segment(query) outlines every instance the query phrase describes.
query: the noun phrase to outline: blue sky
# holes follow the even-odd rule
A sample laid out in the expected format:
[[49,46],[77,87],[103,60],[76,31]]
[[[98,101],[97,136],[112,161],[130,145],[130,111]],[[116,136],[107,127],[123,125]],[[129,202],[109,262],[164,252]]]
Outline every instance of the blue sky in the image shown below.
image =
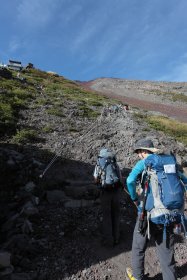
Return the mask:
[[29,62],[33,63],[36,68],[47,71],[54,71],[67,78],[74,80],[86,81],[101,77],[107,77],[142,80],[183,81],[187,81],[187,0],[181,0],[31,0],[0,0],[0,61],[6,63],[11,59],[21,61],[24,66]]

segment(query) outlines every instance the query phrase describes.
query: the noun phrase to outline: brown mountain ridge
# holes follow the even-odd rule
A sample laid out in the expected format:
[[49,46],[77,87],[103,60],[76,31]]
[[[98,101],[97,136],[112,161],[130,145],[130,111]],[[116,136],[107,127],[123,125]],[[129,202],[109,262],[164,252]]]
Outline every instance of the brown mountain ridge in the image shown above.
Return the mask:
[[137,107],[149,111],[158,112],[168,117],[173,118],[182,122],[187,122],[187,82],[158,82],[148,81],[132,80],[113,78],[99,78],[94,80],[86,82],[80,84],[88,89],[94,90],[106,96],[114,98],[133,107]]

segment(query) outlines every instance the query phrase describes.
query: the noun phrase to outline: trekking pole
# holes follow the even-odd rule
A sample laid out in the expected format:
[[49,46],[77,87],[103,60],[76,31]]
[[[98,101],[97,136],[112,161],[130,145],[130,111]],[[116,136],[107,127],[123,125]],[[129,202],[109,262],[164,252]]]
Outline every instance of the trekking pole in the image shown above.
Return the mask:
[[58,156],[59,155],[55,155],[51,161],[47,166],[43,172],[43,173],[39,175],[40,178],[44,178],[43,177],[47,171],[52,165],[56,160]]
[[[39,178],[43,178],[48,169],[52,166],[57,159],[58,157],[57,153],[52,159],[44,170],[42,174],[39,175]],[[63,146],[67,143],[63,142],[63,144],[62,142]],[[61,150],[60,155],[62,152]]]
[[149,185],[150,176],[148,174],[148,177],[145,183],[144,188],[144,194],[143,199],[141,212],[139,218],[138,232],[142,233],[144,229],[144,222],[146,214],[145,206],[146,204],[147,197]]

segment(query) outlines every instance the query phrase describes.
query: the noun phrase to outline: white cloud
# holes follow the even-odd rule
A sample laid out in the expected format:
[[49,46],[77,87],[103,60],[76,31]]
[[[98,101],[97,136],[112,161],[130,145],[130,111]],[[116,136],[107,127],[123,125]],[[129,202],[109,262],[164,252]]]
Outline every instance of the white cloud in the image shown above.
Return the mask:
[[18,12],[17,16],[19,21],[23,26],[24,27],[25,26],[33,28],[37,28],[42,27],[47,25],[53,17],[58,3],[58,1],[48,0],[31,0],[33,1],[27,0],[22,0],[18,7]]
[[4,27],[2,27],[2,41],[5,45],[0,48],[10,56],[17,53],[18,56],[31,56],[37,61],[57,64],[59,59],[63,62],[63,67],[69,71],[69,63],[77,65],[77,70],[84,78],[87,73],[99,76],[97,73],[123,76],[127,72],[130,76],[155,78],[160,75],[159,79],[166,80],[187,80],[187,54],[183,55],[185,48],[187,35],[185,7],[187,6],[186,0],[182,0],[178,3],[174,0],[158,1],[120,0],[49,0],[8,0],[13,3],[10,6],[8,17],[6,14],[5,20],[6,32]]
[[87,23],[78,31],[76,37],[73,39],[71,47],[71,50],[75,52],[78,50],[84,49],[85,45],[92,39],[95,33],[96,35],[97,29],[97,24],[93,25],[89,23]]
[[20,39],[14,38],[9,42],[8,52],[9,51],[11,53],[15,52],[20,49],[21,45],[22,45],[20,41],[18,40]]
[[[86,48],[92,48],[92,46],[96,44],[94,43],[100,44],[100,41],[98,41],[100,38],[100,32],[102,32],[103,28],[106,24],[107,20],[106,16],[102,16],[102,12],[101,10],[97,10],[93,12],[86,10],[83,8],[80,15],[74,19],[74,24],[73,24],[76,31],[72,40],[72,44],[71,47],[74,52],[78,51],[79,50],[86,50]],[[79,26],[78,30],[77,28],[77,23]],[[80,17],[82,17],[82,20],[80,20]]]

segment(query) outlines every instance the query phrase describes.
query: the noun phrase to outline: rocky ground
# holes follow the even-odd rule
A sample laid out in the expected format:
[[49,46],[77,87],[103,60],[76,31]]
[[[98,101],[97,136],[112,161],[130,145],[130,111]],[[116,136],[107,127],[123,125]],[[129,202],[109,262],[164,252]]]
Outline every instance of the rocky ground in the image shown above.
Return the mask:
[[[4,165],[0,161],[1,166],[7,165],[10,171],[8,174],[2,169],[7,185],[16,179],[25,180],[23,185],[9,205],[1,205],[1,213],[3,217],[1,231],[1,247],[3,251],[0,255],[0,260],[5,265],[0,268],[1,279],[12,280],[72,280],[81,279],[85,280],[118,279],[125,279],[125,268],[130,265],[132,236],[135,220],[136,210],[131,202],[127,193],[121,190],[121,237],[119,246],[109,248],[103,247],[100,241],[100,227],[102,219],[102,214],[100,210],[99,193],[92,181],[92,174],[97,155],[101,147],[109,146],[116,151],[118,161],[125,179],[131,168],[137,159],[132,153],[135,140],[145,137],[152,139],[158,148],[173,150],[179,162],[187,161],[187,151],[183,144],[177,142],[171,137],[166,137],[163,133],[148,129],[147,125],[136,120],[133,114],[135,109],[127,112],[121,110],[118,114],[113,113],[100,116],[95,122],[86,120],[83,124],[72,112],[71,119],[77,126],[81,132],[65,133],[65,124],[57,117],[44,118],[44,111],[31,107],[22,113],[21,125],[29,124],[37,126],[39,131],[45,122],[50,122],[54,128],[53,132],[46,135],[45,141],[20,148],[8,144],[1,146],[0,153]],[[187,279],[187,250],[186,241],[181,237],[176,236],[175,255],[178,278],[183,280]],[[146,255],[145,268],[151,279],[158,280],[162,279],[154,244],[150,243]],[[44,175],[44,171],[50,161],[48,156],[46,161],[37,155],[47,148],[51,150],[51,159],[55,159],[54,153],[59,155]],[[41,139],[45,136],[41,133]]]

